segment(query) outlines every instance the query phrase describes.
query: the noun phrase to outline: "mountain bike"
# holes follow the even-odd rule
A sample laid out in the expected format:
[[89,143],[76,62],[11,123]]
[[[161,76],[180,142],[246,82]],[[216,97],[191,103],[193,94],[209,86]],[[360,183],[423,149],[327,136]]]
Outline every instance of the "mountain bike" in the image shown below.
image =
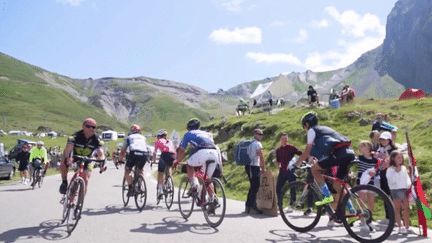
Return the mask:
[[[163,186],[163,194],[158,197],[158,194],[157,197],[157,205],[158,205],[161,199],[164,198],[165,198],[165,203],[168,209],[170,209],[173,203],[174,193],[174,185],[172,177],[168,172],[169,168],[167,165],[164,172],[165,176]],[[157,194],[157,190],[156,188],[156,192]]]
[[[359,242],[374,243],[381,242],[387,239],[391,233],[393,229],[395,221],[395,213],[388,213],[388,222],[386,219],[385,207],[390,212],[394,212],[394,207],[392,202],[388,196],[379,188],[369,185],[360,185],[352,188],[344,181],[334,177],[324,175],[325,180],[335,183],[339,183],[343,186],[341,192],[345,192],[345,196],[339,197],[337,209],[335,211],[330,204],[316,206],[315,202],[322,200],[320,190],[311,173],[311,165],[304,163],[294,171],[306,172],[306,182],[302,181],[298,181],[290,182],[286,188],[284,188],[282,205],[279,209],[282,218],[287,225],[292,229],[299,232],[306,232],[314,228],[320,220],[321,215],[326,213],[337,223],[342,223],[350,235]],[[375,195],[374,205],[373,210],[369,209],[365,202],[359,197],[359,193],[371,193]],[[346,205],[352,203],[355,213],[350,213]],[[361,228],[359,224],[368,226]],[[363,229],[368,228],[368,230]]]
[[32,164],[33,168],[33,177],[32,175],[33,180],[31,184],[33,191],[36,185],[37,184],[40,189],[42,187],[44,175],[43,174],[43,165],[41,159],[35,159]]
[[[105,163],[105,160],[98,160],[94,158],[88,158],[88,157],[73,155],[74,163],[79,161],[79,168],[76,169],[74,174],[67,188],[66,193],[62,197],[60,203],[63,204],[62,224],[66,221],[67,231],[69,234],[75,229],[81,216],[85,194],[85,182],[83,178],[84,162],[88,162]],[[101,173],[105,170],[102,164],[100,172]]]
[[[132,193],[135,200],[136,207],[137,207],[139,211],[142,211],[145,206],[147,198],[147,192],[146,183],[144,177],[140,174],[138,172],[137,166],[134,166],[132,170],[133,174],[132,175],[133,179],[132,186]],[[123,177],[122,188],[122,197],[123,203],[125,207],[128,205],[130,196],[128,196],[129,192],[129,187],[126,180],[126,177]],[[120,164],[124,164],[123,160],[118,162]]]
[[[226,200],[225,191],[223,186],[219,179],[215,178],[208,178],[207,171],[209,164],[217,162],[213,160],[208,160],[206,163],[206,169],[204,173],[197,172],[194,174],[198,177],[199,185],[198,190],[194,191],[191,187],[191,184],[187,175],[182,179],[179,185],[178,198],[179,210],[183,218],[185,219],[189,218],[193,211],[194,205],[201,206],[206,220],[209,225],[214,228],[220,225],[224,218],[226,210]],[[212,197],[210,192],[214,192]]]

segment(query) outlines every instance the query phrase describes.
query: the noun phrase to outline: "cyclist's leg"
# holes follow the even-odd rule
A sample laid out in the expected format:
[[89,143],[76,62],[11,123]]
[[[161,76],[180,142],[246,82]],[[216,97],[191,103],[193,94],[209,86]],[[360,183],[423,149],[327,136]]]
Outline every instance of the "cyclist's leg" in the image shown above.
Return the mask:
[[322,201],[318,201],[314,204],[318,205],[322,205],[324,204],[333,202],[334,199],[332,194],[331,194],[330,190],[325,182],[322,172],[326,170],[328,168],[333,167],[328,165],[328,163],[329,159],[325,159],[317,163],[312,166],[312,174],[320,189],[321,195],[323,196],[323,200]]
[[160,193],[163,192],[163,186],[164,174],[166,167],[166,165],[164,157],[165,152],[163,152],[160,157],[158,165],[158,184],[157,186],[158,194],[162,194]]
[[94,163],[85,162],[84,166],[83,177],[85,184],[84,196],[85,195],[86,195],[88,183],[90,179],[92,170],[94,165],[92,164]]
[[[131,173],[132,169],[135,164],[134,161],[134,157],[132,152],[131,152],[125,165],[125,172],[124,176],[129,187],[129,189],[132,189],[132,177]],[[131,193],[131,190],[130,191]]]

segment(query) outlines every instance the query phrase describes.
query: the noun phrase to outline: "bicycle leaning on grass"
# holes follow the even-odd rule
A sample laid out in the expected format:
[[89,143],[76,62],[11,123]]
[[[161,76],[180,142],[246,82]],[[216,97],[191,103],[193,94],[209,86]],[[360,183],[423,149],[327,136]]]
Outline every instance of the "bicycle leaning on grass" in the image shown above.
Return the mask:
[[[147,192],[146,183],[144,178],[143,175],[138,172],[137,166],[134,166],[132,170],[132,185],[131,189],[132,191],[130,192],[128,184],[126,180],[126,177],[123,177],[122,188],[122,199],[125,207],[128,205],[130,197],[134,197],[135,202],[136,206],[139,211],[142,211],[145,206],[147,198]],[[118,161],[119,164],[123,164],[126,162],[122,161]]]
[[[66,221],[67,231],[69,234],[75,229],[80,219],[84,201],[85,193],[85,182],[83,178],[84,162],[88,162],[105,163],[105,160],[98,160],[94,158],[90,158],[82,156],[73,155],[74,163],[79,163],[79,167],[75,171],[75,173],[72,178],[68,186],[65,195],[64,193],[60,202],[63,206],[62,224]],[[102,164],[100,167],[100,174],[106,169]]]
[[214,228],[220,225],[224,218],[226,210],[226,197],[224,188],[220,180],[214,177],[208,179],[207,171],[209,164],[217,162],[213,160],[208,160],[206,163],[206,169],[204,173],[198,172],[194,173],[198,179],[199,186],[197,191],[191,190],[191,184],[187,175],[184,176],[181,180],[179,186],[178,196],[179,210],[183,218],[185,219],[189,218],[193,211],[195,202],[197,206],[201,206],[206,220],[209,225]]
[[[292,229],[299,232],[306,232],[314,228],[318,223],[322,214],[326,213],[337,223],[342,223],[350,235],[359,242],[374,243],[381,242],[387,239],[393,230],[395,219],[395,213],[388,213],[388,221],[384,219],[386,216],[385,209],[389,212],[394,212],[394,207],[392,202],[388,196],[379,188],[369,185],[359,185],[352,188],[344,181],[334,177],[324,175],[325,179],[342,185],[342,196],[339,197],[337,209],[335,211],[330,204],[326,204],[316,207],[315,202],[323,200],[319,188],[311,173],[311,165],[302,162],[301,166],[296,168],[296,173],[306,172],[306,181],[295,181],[290,183],[284,188],[283,195],[282,205],[279,209],[284,222]],[[369,208],[359,195],[359,193],[371,193],[375,195],[374,205],[372,209]],[[351,203],[356,213],[349,212],[347,205]],[[366,225],[370,229],[366,231],[359,224]],[[380,220],[386,223],[379,223],[378,220]],[[357,162],[353,160],[352,164]]]

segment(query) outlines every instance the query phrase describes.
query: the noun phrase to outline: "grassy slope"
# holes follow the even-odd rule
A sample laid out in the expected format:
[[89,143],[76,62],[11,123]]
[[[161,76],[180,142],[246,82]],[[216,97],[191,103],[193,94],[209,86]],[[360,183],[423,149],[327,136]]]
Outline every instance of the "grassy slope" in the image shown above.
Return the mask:
[[[404,126],[409,125],[410,138],[424,189],[430,202],[432,202],[432,162],[432,126],[425,127],[431,121],[430,114],[432,110],[432,98],[420,100],[398,101],[394,99],[364,100],[357,99],[354,104],[350,104],[338,109],[316,109],[320,119],[320,124],[329,126],[349,137],[353,143],[353,147],[357,152],[360,140],[369,140],[371,125],[365,126],[359,126],[358,122],[359,118],[347,118],[346,113],[353,111],[358,111],[362,113],[364,118],[374,120],[376,111],[397,116],[388,121],[399,128],[396,142],[400,144],[405,143]],[[226,119],[212,122],[207,125],[215,134],[215,138],[219,143],[222,151],[228,151],[229,161],[224,167],[224,172],[228,180],[227,188],[230,196],[239,199],[245,200],[249,186],[243,167],[235,165],[233,161],[232,149],[238,141],[251,137],[253,129],[259,126],[264,128],[264,137],[263,144],[267,167],[277,174],[277,167],[271,160],[270,153],[276,149],[279,144],[279,135],[283,132],[289,133],[289,141],[299,148],[304,149],[306,141],[306,133],[301,127],[299,118],[310,109],[294,109],[288,108],[276,115],[270,115],[266,113],[254,114],[250,116],[238,117],[230,117]],[[412,211],[412,222],[416,224],[416,217]],[[221,133],[229,135],[222,139]],[[395,105],[400,109],[390,109]],[[432,223],[429,219],[429,227],[432,227]],[[372,111],[368,116],[367,111]]]

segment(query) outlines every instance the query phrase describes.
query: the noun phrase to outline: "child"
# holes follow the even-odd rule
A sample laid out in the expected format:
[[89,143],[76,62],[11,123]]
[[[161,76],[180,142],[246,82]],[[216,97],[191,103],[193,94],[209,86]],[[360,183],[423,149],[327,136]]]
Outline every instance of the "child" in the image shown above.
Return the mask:
[[[360,178],[362,178],[363,173],[368,173],[370,181],[365,183],[369,185],[374,185],[374,178],[373,178],[376,174],[376,168],[378,161],[378,159],[372,156],[373,143],[366,141],[361,141],[359,147],[359,151],[362,155],[359,156],[358,159],[359,160],[358,167],[357,185],[360,185]],[[369,210],[374,211],[374,193],[359,192],[360,199],[368,205]],[[365,231],[369,232],[370,228],[365,224],[364,219],[362,219],[361,224],[361,231]]]
[[375,130],[374,130],[370,132],[369,136],[371,140],[372,146],[373,144],[372,151],[376,152],[379,147],[379,139],[380,135],[381,135],[379,131]]
[[[407,192],[411,185],[411,183],[406,167],[402,164],[404,164],[404,158],[401,152],[396,150],[391,153],[390,158],[390,166],[387,172],[387,178],[389,186],[393,200],[395,210],[396,218],[396,222],[399,228],[398,234],[408,234],[409,228],[409,204],[407,196]],[[401,213],[401,209],[403,209],[403,219],[405,228],[402,228],[401,219],[400,217]]]

